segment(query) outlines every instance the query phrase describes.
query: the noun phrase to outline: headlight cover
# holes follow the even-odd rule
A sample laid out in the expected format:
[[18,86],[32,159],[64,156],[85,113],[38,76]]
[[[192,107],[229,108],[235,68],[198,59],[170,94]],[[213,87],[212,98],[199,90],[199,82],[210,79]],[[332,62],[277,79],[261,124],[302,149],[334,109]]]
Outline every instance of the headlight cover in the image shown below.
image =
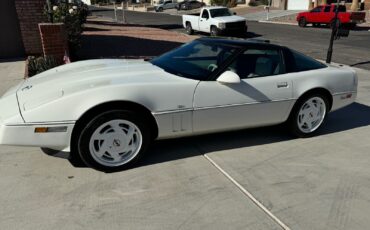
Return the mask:
[[226,27],[226,23],[222,22],[218,23],[219,30],[220,29],[225,29]]

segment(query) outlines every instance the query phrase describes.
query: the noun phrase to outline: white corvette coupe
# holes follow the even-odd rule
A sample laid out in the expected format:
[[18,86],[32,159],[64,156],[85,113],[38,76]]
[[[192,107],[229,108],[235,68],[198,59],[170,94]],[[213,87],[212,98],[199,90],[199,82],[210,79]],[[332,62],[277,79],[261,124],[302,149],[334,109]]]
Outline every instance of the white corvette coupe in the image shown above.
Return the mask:
[[179,137],[278,124],[286,122],[294,134],[300,137],[312,136],[323,123],[328,112],[348,105],[354,101],[357,93],[357,76],[354,70],[346,66],[338,65],[326,65],[288,48],[257,41],[221,39],[217,38],[201,38],[176,49],[150,61],[138,60],[94,60],[77,62],[52,69],[24,81],[4,94],[0,100],[0,144],[9,145],[34,146],[56,150],[71,151],[71,156],[80,159],[86,164],[99,170],[108,171],[122,170],[132,166],[142,155],[153,140]]

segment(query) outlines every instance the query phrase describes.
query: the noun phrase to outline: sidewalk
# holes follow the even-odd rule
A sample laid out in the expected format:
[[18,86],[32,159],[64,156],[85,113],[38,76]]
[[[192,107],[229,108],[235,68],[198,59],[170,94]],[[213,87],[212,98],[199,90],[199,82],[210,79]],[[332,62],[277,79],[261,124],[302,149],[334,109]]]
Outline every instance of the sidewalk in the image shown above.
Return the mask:
[[25,61],[19,61],[21,60],[13,61],[9,61],[1,62],[3,60],[0,60],[0,81],[1,81],[0,88],[0,97],[11,87],[19,83],[24,77],[25,65]]

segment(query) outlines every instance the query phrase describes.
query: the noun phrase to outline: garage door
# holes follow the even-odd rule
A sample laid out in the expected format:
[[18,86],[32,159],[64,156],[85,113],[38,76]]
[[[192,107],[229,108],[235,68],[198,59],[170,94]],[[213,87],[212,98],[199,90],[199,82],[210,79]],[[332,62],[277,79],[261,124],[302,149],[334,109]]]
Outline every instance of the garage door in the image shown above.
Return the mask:
[[287,9],[290,10],[308,10],[309,6],[309,0],[288,0]]
[[16,12],[14,0],[0,0],[0,26],[1,30],[0,41],[0,58],[11,58],[20,57],[24,56],[24,50],[20,32],[18,20]]

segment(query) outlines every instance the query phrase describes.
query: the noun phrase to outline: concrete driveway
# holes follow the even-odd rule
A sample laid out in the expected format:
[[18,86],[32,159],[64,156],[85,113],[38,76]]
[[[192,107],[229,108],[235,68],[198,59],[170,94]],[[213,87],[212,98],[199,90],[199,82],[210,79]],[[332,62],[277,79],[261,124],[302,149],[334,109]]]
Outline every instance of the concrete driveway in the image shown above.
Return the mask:
[[[330,114],[328,121],[319,136],[307,139],[293,139],[285,133],[282,126],[210,135],[176,140],[162,141],[155,143],[142,163],[137,168],[117,173],[107,174],[87,168],[74,168],[65,158],[66,154],[61,153],[54,156],[48,156],[36,148],[0,147],[0,229],[157,229],[282,229],[282,225],[292,229],[367,229],[370,223],[368,216],[370,209],[370,140],[370,83],[369,72],[358,70],[360,77],[358,99],[356,103],[342,110]],[[0,94],[6,89],[1,83]]]

